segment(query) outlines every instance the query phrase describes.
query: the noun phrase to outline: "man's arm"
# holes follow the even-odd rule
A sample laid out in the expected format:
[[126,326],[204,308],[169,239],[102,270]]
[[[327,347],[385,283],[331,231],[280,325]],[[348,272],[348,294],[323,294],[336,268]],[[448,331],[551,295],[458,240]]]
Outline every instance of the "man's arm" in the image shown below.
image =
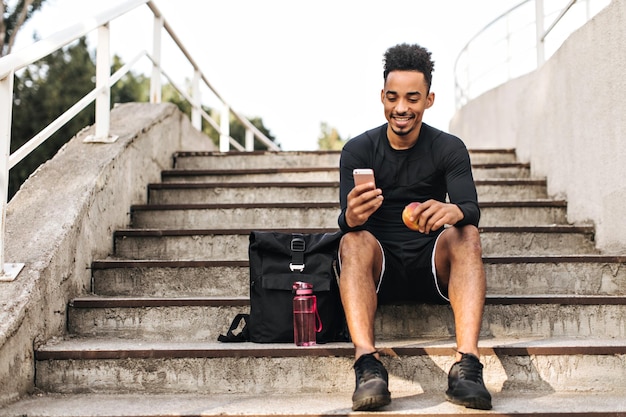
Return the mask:
[[450,203],[455,204],[463,214],[463,218],[452,225],[461,226],[471,224],[478,227],[480,216],[476,187],[473,177],[471,163],[469,153],[461,140],[455,137],[450,147],[444,157],[446,177],[447,191]]
[[341,230],[345,232],[361,230],[369,218],[382,204],[383,199],[382,194],[382,190],[375,187],[373,183],[362,184],[355,187],[353,173],[353,168],[367,168],[366,164],[361,162],[350,153],[344,149],[342,152],[340,162],[340,202],[341,212],[338,219],[338,223]]
[[472,174],[469,154],[461,140],[453,136],[447,136],[445,145],[437,149],[439,153],[436,157],[439,167],[445,174],[449,203],[434,200],[429,200],[419,205],[413,212],[409,220],[413,222],[417,220],[418,230],[423,233],[429,233],[447,225],[461,226],[471,224],[478,226],[480,215],[475,185]]

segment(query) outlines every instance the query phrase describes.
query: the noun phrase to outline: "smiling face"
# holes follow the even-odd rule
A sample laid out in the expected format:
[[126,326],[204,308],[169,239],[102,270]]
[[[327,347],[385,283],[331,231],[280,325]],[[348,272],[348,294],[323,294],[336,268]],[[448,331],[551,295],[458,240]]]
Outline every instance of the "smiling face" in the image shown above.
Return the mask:
[[424,111],[432,106],[434,102],[434,93],[430,92],[423,73],[416,71],[397,70],[390,72],[387,76],[381,95],[385,116],[388,122],[387,136],[393,149],[408,149],[414,145],[419,135]]

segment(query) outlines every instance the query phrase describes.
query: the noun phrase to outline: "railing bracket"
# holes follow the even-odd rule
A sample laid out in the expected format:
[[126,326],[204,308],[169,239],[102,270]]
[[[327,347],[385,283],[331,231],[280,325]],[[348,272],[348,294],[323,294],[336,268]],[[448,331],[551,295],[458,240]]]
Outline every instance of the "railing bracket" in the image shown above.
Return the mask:
[[85,143],[114,143],[120,137],[117,135],[110,135],[106,137],[97,137],[94,135],[89,135],[83,139],[84,144]]
[[10,282],[15,280],[23,268],[25,264],[21,263],[9,263],[4,265],[3,269],[0,273],[0,282]]

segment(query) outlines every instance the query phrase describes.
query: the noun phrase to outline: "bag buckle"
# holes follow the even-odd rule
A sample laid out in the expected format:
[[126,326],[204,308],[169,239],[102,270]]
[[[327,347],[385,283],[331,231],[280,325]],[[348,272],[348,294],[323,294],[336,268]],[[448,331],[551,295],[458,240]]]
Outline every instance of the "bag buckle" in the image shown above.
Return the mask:
[[295,264],[291,263],[290,262],[289,267],[292,272],[296,271],[301,272],[304,270],[305,265],[303,264]]
[[305,240],[301,237],[294,236],[291,241],[291,251],[294,252],[304,252],[305,248]]
[[292,261],[289,265],[289,267],[292,272],[296,271],[301,272],[303,271],[305,266],[304,261],[304,253],[306,245],[305,241],[302,235],[293,234],[290,246],[292,254]]

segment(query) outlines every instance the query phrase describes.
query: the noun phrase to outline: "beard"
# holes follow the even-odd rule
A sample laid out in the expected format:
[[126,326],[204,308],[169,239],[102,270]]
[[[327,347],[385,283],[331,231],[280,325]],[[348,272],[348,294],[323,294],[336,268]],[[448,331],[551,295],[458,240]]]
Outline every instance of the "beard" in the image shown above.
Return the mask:
[[392,126],[391,131],[394,133],[399,136],[405,136],[412,132],[411,131],[410,129],[403,130],[400,130],[394,129]]
[[412,129],[409,127],[408,127],[404,129],[398,129],[392,126],[390,126],[393,133],[397,135],[398,136],[404,136],[408,135],[411,131]]

